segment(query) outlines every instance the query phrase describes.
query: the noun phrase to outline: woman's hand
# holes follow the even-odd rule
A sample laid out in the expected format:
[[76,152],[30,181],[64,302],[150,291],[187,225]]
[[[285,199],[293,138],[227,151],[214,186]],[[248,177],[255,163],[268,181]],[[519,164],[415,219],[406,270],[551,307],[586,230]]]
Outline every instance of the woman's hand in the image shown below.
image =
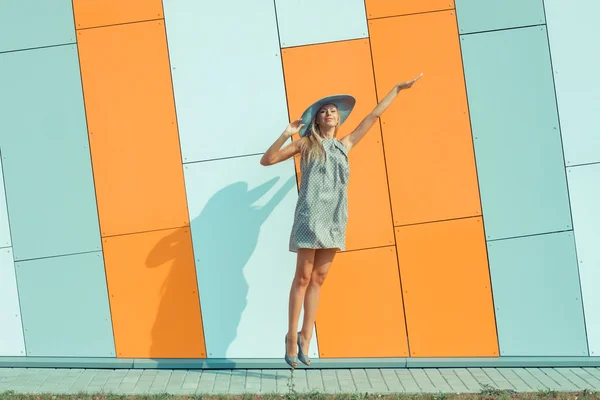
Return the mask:
[[290,122],[284,131],[284,135],[288,138],[290,137],[299,131],[304,125],[305,124],[301,124],[302,119],[297,119],[297,120]]
[[396,89],[399,93],[400,90],[411,88],[416,81],[420,79],[423,75],[423,73],[420,74],[420,75],[413,79],[409,81],[403,82],[396,85]]

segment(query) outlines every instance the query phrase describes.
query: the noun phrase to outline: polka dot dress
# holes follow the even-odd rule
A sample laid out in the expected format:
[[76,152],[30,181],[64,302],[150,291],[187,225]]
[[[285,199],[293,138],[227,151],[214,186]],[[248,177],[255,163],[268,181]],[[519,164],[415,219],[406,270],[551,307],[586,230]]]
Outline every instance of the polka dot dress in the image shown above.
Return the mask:
[[298,201],[296,206],[293,225],[290,237],[289,250],[296,253],[299,248],[321,249],[334,248],[344,251],[348,213],[347,187],[349,178],[349,170],[348,153],[346,148],[338,139],[321,139],[326,154],[322,160],[301,161],[301,178]]

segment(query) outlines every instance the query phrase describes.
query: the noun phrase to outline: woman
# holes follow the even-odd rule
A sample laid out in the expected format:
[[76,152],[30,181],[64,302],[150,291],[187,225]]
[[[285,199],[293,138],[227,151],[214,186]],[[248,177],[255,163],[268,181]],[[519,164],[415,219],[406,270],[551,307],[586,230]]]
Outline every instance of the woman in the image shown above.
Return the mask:
[[[316,102],[304,112],[301,118],[290,123],[281,135],[262,156],[260,164],[267,166],[282,162],[297,154],[301,157],[301,180],[293,227],[290,237],[290,250],[297,253],[296,270],[289,296],[289,325],[285,340],[286,346],[285,361],[294,369],[298,360],[310,366],[310,360],[307,355],[316,317],[321,287],[337,251],[345,251],[345,240],[347,216],[347,196],[346,192],[349,176],[348,152],[361,140],[396,97],[401,90],[410,88],[422,75],[416,78],[396,85],[353,131],[341,139],[337,139],[337,132],[354,107],[355,101],[353,97],[345,95],[329,96]],[[304,315],[302,329],[297,333],[298,319],[304,304]],[[283,144],[295,133],[300,133],[300,138],[282,148]]]

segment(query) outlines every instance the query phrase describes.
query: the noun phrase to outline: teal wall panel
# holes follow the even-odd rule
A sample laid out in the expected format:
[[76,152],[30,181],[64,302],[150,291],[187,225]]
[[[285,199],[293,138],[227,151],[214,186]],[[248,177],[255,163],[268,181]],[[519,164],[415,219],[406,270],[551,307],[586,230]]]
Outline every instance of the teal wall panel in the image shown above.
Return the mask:
[[[250,156],[223,160],[185,164],[184,171],[197,276],[207,354],[209,358],[282,358],[288,313],[287,300],[295,269],[296,257],[288,248],[290,234],[297,197],[296,177],[293,159],[267,168],[259,164],[260,156]],[[311,342],[310,357],[318,358],[316,334]]]
[[5,189],[2,164],[1,149],[0,150],[0,248],[7,247],[11,247],[10,229],[8,216],[7,209]]
[[584,319],[574,239],[572,232],[559,233],[496,241],[488,243],[488,250],[501,356],[588,356]]
[[575,167],[569,167],[567,171],[576,244],[581,282],[589,348],[591,356],[600,356],[600,224],[600,163]]
[[545,23],[544,9],[543,0],[456,0],[455,2],[460,34],[521,27],[543,24]]
[[71,43],[75,43],[75,30],[71,0],[5,0],[0,3],[0,52]]
[[27,259],[101,250],[98,220],[77,52],[74,44],[48,48],[0,54],[0,85],[2,92],[0,99],[0,147],[2,151],[2,158],[13,249],[16,261]]
[[274,0],[255,0],[249,1],[229,0],[213,1],[179,0],[164,2],[165,18],[182,155],[184,163],[253,154],[263,153],[272,143],[275,137],[289,124]]
[[21,315],[16,281],[12,250],[11,248],[0,249],[0,351],[0,356],[25,356],[25,348],[22,325]]
[[[364,0],[336,0],[332,1],[312,0],[295,1],[283,0],[275,0],[281,45],[283,48],[288,47],[330,42],[355,39],[368,37],[367,19]],[[306,27],[309,29],[299,29],[299,27]]]
[[101,252],[90,253],[16,262],[16,273],[22,313],[25,340],[28,356],[95,357],[115,357],[115,351],[103,259]]
[[570,166],[596,162],[600,162],[600,119],[598,115],[600,108],[600,54],[598,42],[600,38],[600,26],[597,21],[600,14],[600,2],[596,0],[580,0],[573,2],[562,0],[545,0],[545,5],[550,47],[551,51],[562,135],[563,139],[566,165]]
[[558,121],[546,31],[542,26],[462,36],[461,40],[464,66],[482,203],[488,240],[568,230],[572,229],[561,139]]

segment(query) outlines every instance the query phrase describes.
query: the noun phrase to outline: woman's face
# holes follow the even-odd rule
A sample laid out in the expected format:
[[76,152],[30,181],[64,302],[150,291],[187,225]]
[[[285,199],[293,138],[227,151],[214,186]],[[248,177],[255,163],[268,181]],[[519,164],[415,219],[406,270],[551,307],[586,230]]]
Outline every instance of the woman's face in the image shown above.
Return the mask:
[[324,106],[320,108],[317,114],[317,122],[319,126],[325,128],[329,128],[337,126],[339,119],[338,111],[335,105],[330,104]]

